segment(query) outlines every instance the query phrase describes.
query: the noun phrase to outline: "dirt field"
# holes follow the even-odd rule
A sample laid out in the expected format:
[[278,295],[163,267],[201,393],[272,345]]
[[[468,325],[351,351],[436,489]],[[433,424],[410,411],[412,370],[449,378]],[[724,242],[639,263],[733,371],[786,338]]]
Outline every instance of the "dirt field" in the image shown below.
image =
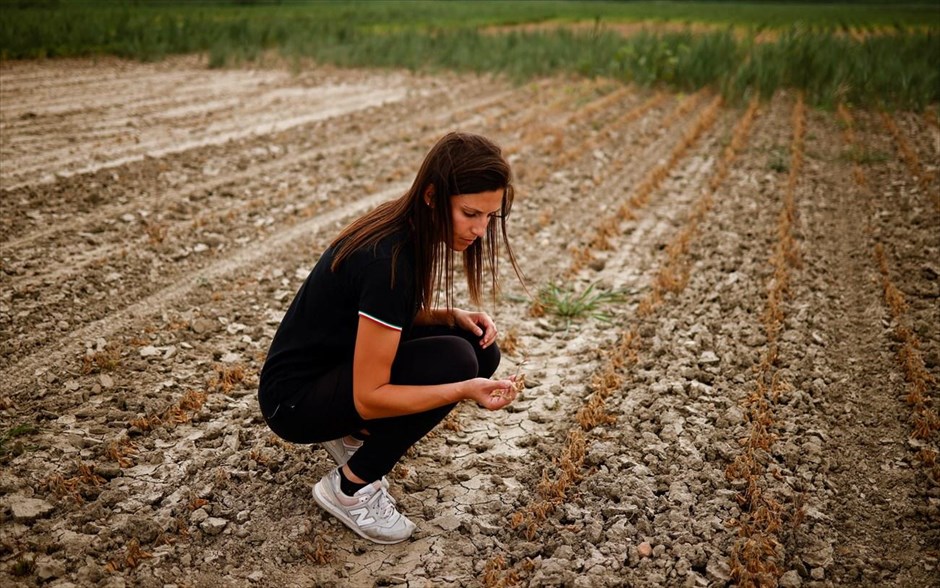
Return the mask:
[[[0,301],[0,583],[4,586],[274,586],[347,585],[718,586],[756,582],[786,586],[932,586],[940,574],[940,485],[936,407],[940,369],[940,134],[935,119],[911,113],[816,112],[790,94],[748,110],[724,107],[711,95],[672,96],[600,81],[552,79],[517,87],[486,77],[333,70],[208,70],[195,58],[150,64],[102,60],[3,64],[0,70],[2,294]],[[452,128],[487,133],[511,152],[520,192],[509,226],[532,292],[552,280],[581,292],[590,284],[623,292],[622,302],[605,306],[606,320],[532,316],[532,303],[507,270],[505,295],[489,307],[504,335],[501,375],[513,374],[524,359],[529,388],[509,410],[493,414],[465,404],[391,473],[392,493],[419,527],[412,541],[381,547],[359,539],[314,505],[310,488],[332,464],[324,450],[281,443],[263,425],[256,403],[257,374],[281,315],[324,247],[346,222],[405,189],[433,140]]]

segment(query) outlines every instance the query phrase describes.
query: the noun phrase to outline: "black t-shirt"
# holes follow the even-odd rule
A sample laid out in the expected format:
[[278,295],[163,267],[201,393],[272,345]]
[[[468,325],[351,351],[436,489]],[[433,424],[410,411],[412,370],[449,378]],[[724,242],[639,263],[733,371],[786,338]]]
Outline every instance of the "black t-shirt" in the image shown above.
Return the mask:
[[[278,398],[282,398],[337,366],[353,360],[358,324],[360,315],[402,332],[404,337],[410,329],[418,310],[412,241],[403,231],[382,240],[374,246],[363,247],[346,257],[334,273],[331,269],[335,248],[328,248],[305,280],[288,309],[274,337],[261,376],[261,385]],[[399,254],[394,256],[395,248],[399,245]],[[392,282],[394,257],[394,285]]]

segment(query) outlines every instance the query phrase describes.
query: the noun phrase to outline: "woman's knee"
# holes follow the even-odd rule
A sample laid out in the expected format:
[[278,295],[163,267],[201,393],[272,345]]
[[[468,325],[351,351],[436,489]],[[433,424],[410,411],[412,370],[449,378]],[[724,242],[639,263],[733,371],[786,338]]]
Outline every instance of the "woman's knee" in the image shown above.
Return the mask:
[[429,385],[456,382],[478,377],[479,367],[477,355],[471,343],[463,338],[454,336],[442,336],[425,338],[410,341],[401,347],[392,369],[392,382],[400,384]]

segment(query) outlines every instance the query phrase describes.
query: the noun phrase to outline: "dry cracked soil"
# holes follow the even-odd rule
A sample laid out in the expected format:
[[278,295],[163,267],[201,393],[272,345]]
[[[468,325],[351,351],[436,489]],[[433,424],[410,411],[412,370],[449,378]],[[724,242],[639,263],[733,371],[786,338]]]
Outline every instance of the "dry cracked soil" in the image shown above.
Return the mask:
[[[0,63],[1,295],[0,308],[0,583],[4,586],[659,586],[936,586],[940,577],[940,482],[936,464],[940,326],[940,129],[929,114],[807,110],[797,94],[783,93],[750,108],[723,105],[708,91],[682,96],[600,80],[554,78],[518,85],[485,76],[270,66],[213,70],[189,56],[148,64],[105,59]],[[399,507],[419,524],[413,539],[390,547],[366,543],[316,507],[309,491],[331,464],[324,449],[281,443],[263,425],[256,403],[257,374],[280,318],[319,254],[341,227],[376,204],[402,194],[435,138],[454,128],[487,134],[503,145],[515,169],[518,197],[508,225],[529,291],[502,266],[504,292],[486,306],[503,332],[501,376],[525,371],[529,387],[509,409],[490,413],[466,404],[410,452],[389,476]],[[550,284],[572,293],[605,293],[591,313],[570,317],[532,298]]]

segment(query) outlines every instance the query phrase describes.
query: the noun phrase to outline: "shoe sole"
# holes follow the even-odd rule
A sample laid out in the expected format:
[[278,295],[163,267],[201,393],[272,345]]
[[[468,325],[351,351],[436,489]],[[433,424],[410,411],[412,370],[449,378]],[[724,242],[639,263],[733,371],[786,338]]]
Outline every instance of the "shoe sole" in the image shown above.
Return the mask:
[[393,540],[387,540],[374,538],[364,534],[360,528],[347,516],[345,512],[339,509],[332,504],[325,495],[325,490],[321,489],[322,480],[314,485],[312,493],[315,500],[319,505],[346,525],[351,530],[361,537],[375,543],[388,545],[400,543],[408,539],[409,537]]

